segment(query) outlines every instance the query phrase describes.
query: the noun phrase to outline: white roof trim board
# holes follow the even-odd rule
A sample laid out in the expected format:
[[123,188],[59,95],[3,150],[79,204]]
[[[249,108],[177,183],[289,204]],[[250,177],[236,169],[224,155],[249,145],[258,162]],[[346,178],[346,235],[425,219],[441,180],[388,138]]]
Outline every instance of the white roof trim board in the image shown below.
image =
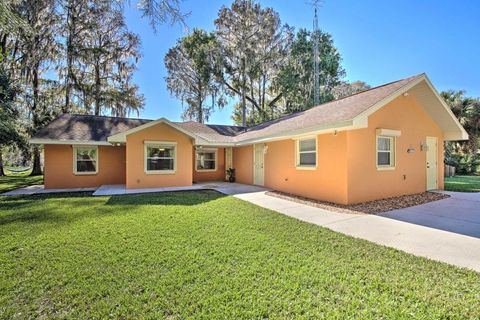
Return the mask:
[[102,141],[82,140],[69,140],[51,139],[33,138],[28,141],[32,144],[40,144],[45,145],[43,144],[65,145],[81,145],[96,146],[94,145],[101,146],[112,146],[112,143],[110,143],[106,141]]

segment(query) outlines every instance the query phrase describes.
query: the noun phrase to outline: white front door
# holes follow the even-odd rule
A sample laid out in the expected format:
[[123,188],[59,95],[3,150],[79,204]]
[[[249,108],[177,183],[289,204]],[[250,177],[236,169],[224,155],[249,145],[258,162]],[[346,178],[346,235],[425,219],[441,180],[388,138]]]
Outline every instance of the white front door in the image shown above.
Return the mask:
[[426,162],[427,190],[431,190],[438,189],[438,154],[437,137],[427,137],[426,140],[427,149],[426,156]]
[[254,147],[254,184],[257,185],[263,186],[264,184],[264,145],[262,144],[255,144]]

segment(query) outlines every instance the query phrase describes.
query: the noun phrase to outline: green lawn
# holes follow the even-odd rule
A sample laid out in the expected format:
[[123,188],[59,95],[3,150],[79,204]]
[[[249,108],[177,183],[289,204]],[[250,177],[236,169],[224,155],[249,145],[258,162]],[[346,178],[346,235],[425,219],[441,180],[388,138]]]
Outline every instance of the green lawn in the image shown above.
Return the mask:
[[31,185],[42,184],[43,182],[43,176],[37,176],[29,177],[30,171],[15,173],[17,172],[12,172],[6,169],[4,169],[6,176],[0,176],[0,193],[6,192],[14,189],[23,187]]
[[452,177],[445,177],[445,190],[451,191],[468,192],[480,192],[480,176],[456,176]]
[[105,318],[136,319],[301,319],[326,318],[349,319],[480,319],[480,274],[414,256],[343,235],[278,214],[232,197],[226,197],[212,191],[106,197],[92,197],[87,194],[16,197],[0,197],[0,317],[5,319],[30,318],[101,319]]

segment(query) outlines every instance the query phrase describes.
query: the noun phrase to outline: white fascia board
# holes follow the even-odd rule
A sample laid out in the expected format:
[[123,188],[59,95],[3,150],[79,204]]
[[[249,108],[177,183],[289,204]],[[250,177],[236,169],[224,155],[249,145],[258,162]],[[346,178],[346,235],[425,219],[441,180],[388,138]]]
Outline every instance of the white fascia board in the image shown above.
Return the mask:
[[195,146],[203,146],[215,148],[220,147],[220,148],[227,147],[232,147],[237,145],[236,143],[230,142],[210,142],[195,140]]
[[101,141],[79,140],[67,140],[49,139],[33,138],[29,140],[30,145],[31,144],[35,144],[42,145],[48,144],[57,145],[88,145],[95,146],[93,145],[104,146],[112,146],[112,144],[106,141]]
[[468,134],[463,130],[462,132],[457,131],[453,132],[445,132],[444,135],[444,140],[447,141],[455,141],[468,140],[469,138]]

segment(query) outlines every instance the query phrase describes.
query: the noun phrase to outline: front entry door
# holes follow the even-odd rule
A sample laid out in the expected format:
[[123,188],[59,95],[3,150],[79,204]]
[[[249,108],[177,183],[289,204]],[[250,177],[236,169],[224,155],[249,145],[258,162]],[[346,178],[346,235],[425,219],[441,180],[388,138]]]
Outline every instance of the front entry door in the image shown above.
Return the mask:
[[427,190],[431,190],[438,189],[438,165],[437,138],[433,137],[427,137],[426,140],[427,147],[426,158],[426,162]]
[[264,145],[262,144],[255,144],[254,147],[254,184],[257,185],[263,186],[264,184]]

